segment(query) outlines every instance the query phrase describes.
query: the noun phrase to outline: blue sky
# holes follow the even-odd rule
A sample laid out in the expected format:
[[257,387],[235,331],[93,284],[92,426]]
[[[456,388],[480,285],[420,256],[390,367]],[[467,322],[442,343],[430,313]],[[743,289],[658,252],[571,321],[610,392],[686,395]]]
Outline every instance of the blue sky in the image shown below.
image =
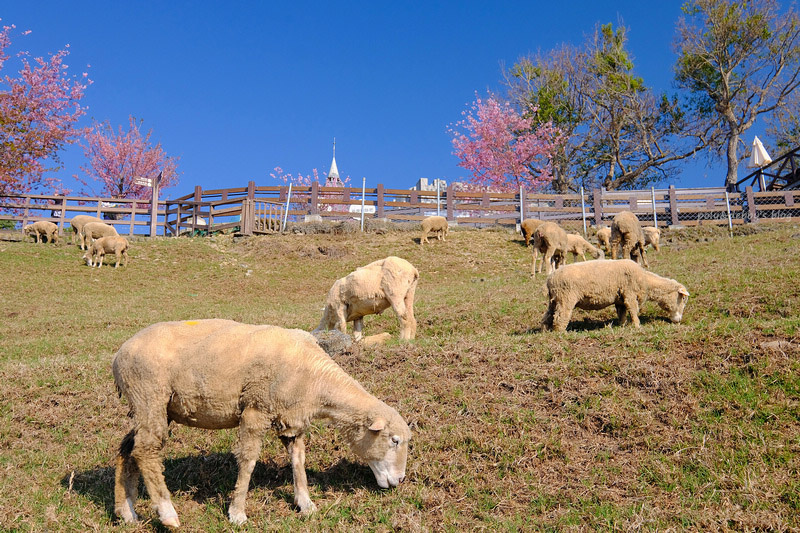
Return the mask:
[[[276,184],[268,175],[276,165],[293,174],[329,171],[334,136],[339,172],[357,186],[365,176],[369,188],[380,182],[391,188],[409,188],[421,177],[455,180],[468,175],[453,154],[447,127],[457,121],[477,93],[500,88],[502,67],[533,51],[550,49],[563,42],[581,43],[596,23],[623,22],[629,27],[629,45],[638,73],[651,88],[671,90],[674,25],[680,15],[680,1],[455,2],[118,2],[52,1],[7,2],[0,9],[1,25],[15,24],[18,32],[32,30],[26,37],[15,33],[10,51],[27,50],[37,57],[70,45],[68,63],[73,74],[88,71],[93,82],[83,102],[90,107],[86,120],[110,121],[113,126],[127,125],[127,116],[134,115],[171,156],[180,157],[181,184],[164,192],[172,198],[191,192],[196,184],[205,189],[244,186],[251,178],[259,185]],[[722,166],[707,166],[704,159],[689,163],[677,186],[720,186],[725,179]],[[72,149],[64,154],[65,169],[58,175],[74,190],[81,188],[69,179],[84,162],[81,149]]]

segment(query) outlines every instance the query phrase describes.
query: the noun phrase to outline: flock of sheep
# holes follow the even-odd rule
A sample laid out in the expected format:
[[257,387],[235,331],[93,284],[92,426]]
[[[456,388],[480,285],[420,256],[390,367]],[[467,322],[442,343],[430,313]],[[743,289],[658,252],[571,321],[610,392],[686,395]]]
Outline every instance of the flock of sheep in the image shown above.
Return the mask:
[[[83,259],[89,267],[102,267],[105,255],[113,253],[116,257],[115,269],[123,262],[123,266],[127,264],[129,243],[124,237],[120,236],[114,227],[105,223],[98,217],[87,215],[77,215],[71,221],[73,233],[72,238],[73,245],[76,241],[85,252]],[[58,225],[48,221],[38,221],[23,227],[23,235],[34,237],[37,244],[46,240],[50,243],[59,244]]]
[[[141,475],[160,522],[170,528],[181,525],[164,480],[161,455],[171,421],[189,426],[210,429],[239,428],[234,452],[240,469],[228,512],[229,520],[236,525],[246,522],[245,504],[250,480],[267,430],[275,428],[291,459],[295,504],[303,514],[315,511],[307,486],[304,436],[313,419],[331,419],[355,453],[369,465],[380,488],[394,487],[403,481],[411,432],[403,417],[394,409],[372,395],[337,365],[321,346],[320,336],[330,329],[346,334],[348,322],[352,322],[355,342],[370,342],[363,335],[363,317],[391,308],[399,319],[401,340],[414,340],[417,326],[413,308],[419,272],[410,262],[392,255],[359,268],[334,282],[327,295],[319,325],[312,333],[266,325],[250,325],[219,319],[162,322],[149,326],[126,341],[112,358],[112,371],[119,394],[126,397],[134,427],[122,441],[117,455],[114,512],[127,523],[139,519],[134,509]],[[539,272],[546,264],[548,307],[541,322],[543,329],[565,330],[575,307],[592,311],[615,305],[621,326],[629,314],[634,325],[639,327],[639,311],[645,300],[653,300],[668,313],[671,321],[680,322],[689,293],[682,284],[647,271],[646,245],[659,249],[659,229],[642,227],[633,212],[620,212],[614,219],[610,228],[599,229],[597,238],[604,250],[550,222],[528,219],[520,225],[527,246],[533,243],[532,275],[536,276],[538,255],[542,254]],[[80,215],[71,220],[75,239],[79,240],[88,265],[101,267],[106,252],[127,260],[127,240],[97,218]],[[426,244],[431,233],[444,242],[448,232],[447,219],[436,216],[422,220],[420,244]],[[25,234],[58,242],[57,225],[41,221],[25,227]],[[584,261],[565,265],[567,254],[583,257]]]

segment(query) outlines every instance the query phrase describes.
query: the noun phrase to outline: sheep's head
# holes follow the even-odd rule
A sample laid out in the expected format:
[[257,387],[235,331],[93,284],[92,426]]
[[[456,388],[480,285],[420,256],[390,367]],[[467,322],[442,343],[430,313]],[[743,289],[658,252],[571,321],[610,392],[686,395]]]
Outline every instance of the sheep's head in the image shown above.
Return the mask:
[[88,247],[83,257],[83,259],[87,266],[93,266],[93,256],[91,247]]
[[353,451],[367,463],[375,476],[377,484],[382,488],[396,487],[405,477],[405,473],[409,443],[412,433],[403,419],[394,409],[388,408],[377,415],[371,417],[370,424],[352,444]]
[[674,323],[680,322],[689,296],[689,292],[682,284],[675,282],[676,285],[675,290],[669,292],[659,303],[660,307],[669,313],[670,320]]

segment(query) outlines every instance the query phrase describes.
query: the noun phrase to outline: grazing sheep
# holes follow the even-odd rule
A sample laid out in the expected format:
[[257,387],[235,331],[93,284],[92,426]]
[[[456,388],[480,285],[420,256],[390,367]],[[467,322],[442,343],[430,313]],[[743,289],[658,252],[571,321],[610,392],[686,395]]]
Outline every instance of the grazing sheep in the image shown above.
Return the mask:
[[649,244],[652,245],[655,251],[660,251],[660,230],[656,227],[648,226],[642,228],[644,234],[645,242],[645,247]]
[[586,261],[586,254],[588,253],[595,259],[603,259],[605,256],[603,251],[597,247],[594,246],[578,234],[567,234],[567,244],[566,253],[572,253],[573,257],[573,262],[577,261],[577,256],[581,255],[583,261]]
[[438,241],[439,240],[445,241],[449,228],[446,218],[441,216],[429,216],[422,220],[421,225],[421,230],[422,232],[420,240],[420,244],[429,243],[428,238],[428,233],[436,233]]
[[532,238],[534,231],[544,222],[541,220],[533,218],[529,218],[522,221],[520,225],[521,232],[524,238],[526,246],[530,246],[530,242]]
[[416,332],[416,321],[413,308],[415,293],[419,276],[417,269],[409,262],[398,257],[390,256],[359,268],[335,282],[327,295],[320,324],[315,331],[322,331],[335,328],[346,334],[346,323],[352,321],[354,328],[354,337],[356,341],[362,340],[363,317],[370,314],[379,314],[391,306],[400,321],[401,327],[400,338],[404,340],[414,339]]
[[615,260],[621,247],[622,258],[626,259],[630,258],[642,263],[645,267],[649,267],[646,257],[644,239],[644,234],[638,219],[635,214],[629,211],[623,211],[614,216],[611,227],[610,248],[610,257]]
[[236,525],[246,522],[245,503],[250,479],[260,453],[262,440],[269,428],[275,429],[291,458],[295,504],[303,514],[313,512],[316,508],[309,495],[305,466],[305,434],[313,420],[330,418],[358,456],[368,463],[380,488],[394,487],[404,480],[410,432],[399,412],[373,396],[336,364],[307,332],[266,325],[247,325],[228,320],[208,319],[193,321],[157,323],[141,331],[124,343],[112,359],[112,371],[118,391],[127,398],[133,428],[122,441],[116,461],[115,492],[115,513],[126,522],[136,522],[135,505],[140,472],[154,509],[165,527],[178,527],[180,523],[164,480],[161,453],[169,432],[169,422],[207,429],[238,428],[238,441],[234,449],[239,471],[228,512],[229,520]]
[[35,237],[35,242],[38,243],[42,242],[42,237],[46,238],[48,243],[59,243],[58,226],[50,221],[38,221],[28,225],[23,230],[24,235]]
[[575,307],[587,310],[599,310],[614,304],[616,308],[620,326],[624,325],[629,311],[633,323],[636,327],[640,327],[639,311],[642,304],[647,300],[652,300],[669,313],[670,321],[677,322],[681,320],[689,293],[683,285],[674,280],[661,277],[644,269],[632,260],[623,259],[616,261],[589,261],[568,265],[556,271],[547,281],[549,304],[547,311],[542,320],[542,329],[565,330]]
[[611,250],[610,245],[611,227],[603,226],[597,230],[596,236],[599,244],[604,250],[606,253],[610,253]]
[[81,247],[82,250],[85,249],[83,234],[83,228],[87,223],[94,222],[103,222],[100,218],[88,215],[77,215],[71,220],[72,232],[72,244],[75,244],[76,237]]
[[[548,264],[546,274],[550,274],[564,263],[567,246],[567,235],[565,231],[555,223],[551,222],[544,222],[533,232],[533,242],[534,240],[532,266],[531,272],[534,277],[536,273],[536,264],[539,252],[543,253],[542,264]],[[542,265],[540,265],[539,272],[541,272]]]
[[100,222],[89,222],[84,225],[82,229],[82,249],[87,249],[94,239],[110,236],[118,236],[118,232],[113,226]]
[[101,237],[94,241],[88,248],[83,258],[88,266],[101,268],[103,263],[104,258],[107,253],[114,253],[116,257],[115,269],[119,266],[121,259],[124,259],[123,266],[127,266],[128,255],[127,251],[129,247],[128,241],[124,237],[118,236]]

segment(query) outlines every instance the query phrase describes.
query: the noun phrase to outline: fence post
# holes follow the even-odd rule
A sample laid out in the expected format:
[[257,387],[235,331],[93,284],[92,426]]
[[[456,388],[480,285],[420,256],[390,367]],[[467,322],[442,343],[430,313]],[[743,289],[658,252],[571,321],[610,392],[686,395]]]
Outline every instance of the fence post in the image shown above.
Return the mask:
[[[255,200],[255,183],[252,179],[248,182],[247,193],[247,198],[251,200]],[[225,193],[225,197],[228,195],[226,194]],[[223,200],[226,199],[224,197]]]
[[757,222],[757,215],[755,201],[752,186],[746,186],[746,197],[748,206],[749,218],[750,223],[754,223]]
[[729,196],[727,189],[725,191],[725,196],[727,211],[729,230],[730,236],[733,237],[732,230],[732,221]]
[[254,201],[249,198],[245,198],[242,202],[242,206],[240,218],[240,230],[243,235],[253,235],[253,227],[255,220],[255,210]]
[[382,183],[378,183],[376,188],[377,196],[377,205],[376,214],[378,219],[384,218],[384,188]]
[[362,186],[361,209],[361,231],[364,232],[365,208],[365,188],[366,178],[362,176]]
[[674,185],[669,185],[669,202],[671,217],[671,223],[674,227],[679,225],[679,220],[677,206],[676,190]]
[[[150,228],[149,237],[156,237],[157,232],[158,203],[160,184],[162,177],[161,171],[158,176],[154,179],[152,187],[150,218]],[[166,225],[163,233],[166,235]],[[165,224],[166,222],[166,214],[165,216]]]
[[593,193],[594,216],[595,220],[595,225],[598,229],[600,227],[602,220],[602,189],[596,188]]
[[651,187],[652,204],[654,221],[654,227],[658,228],[657,212],[655,194],[654,187]]
[[587,236],[587,226],[586,221],[585,202],[584,189],[582,185],[580,189],[581,203],[582,220],[583,226],[583,232],[585,239]]
[[316,215],[319,213],[318,204],[319,189],[319,185],[317,181],[313,181],[311,184],[311,190],[309,210],[309,215]]
[[447,188],[446,197],[446,210],[447,214],[446,217],[448,221],[454,221],[454,206],[455,200],[454,196],[453,183],[449,183]]
[[291,199],[292,183],[290,182],[288,187],[288,191],[286,203],[283,223],[281,231],[285,231],[288,221],[288,215],[290,204]]
[[519,194],[520,202],[519,206],[520,214],[520,227],[524,219],[524,215],[525,195],[526,195],[524,187],[520,186],[520,190]]

